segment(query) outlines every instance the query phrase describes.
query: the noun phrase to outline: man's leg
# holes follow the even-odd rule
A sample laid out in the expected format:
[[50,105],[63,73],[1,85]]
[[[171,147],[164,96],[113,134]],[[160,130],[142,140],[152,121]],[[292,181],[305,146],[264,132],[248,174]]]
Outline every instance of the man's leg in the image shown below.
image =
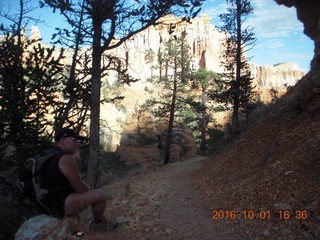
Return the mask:
[[103,190],[95,189],[96,190],[92,190],[82,193],[73,193],[68,196],[65,201],[65,215],[71,215],[77,213],[86,208],[89,206],[92,206],[92,210],[94,219],[94,222],[98,222],[102,220],[103,218],[103,214],[105,209],[107,197],[104,191]]

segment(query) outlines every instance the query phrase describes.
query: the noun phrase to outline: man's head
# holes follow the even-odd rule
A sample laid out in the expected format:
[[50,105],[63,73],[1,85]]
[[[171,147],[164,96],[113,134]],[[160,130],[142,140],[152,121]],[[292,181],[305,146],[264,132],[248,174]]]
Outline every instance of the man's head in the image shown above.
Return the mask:
[[67,152],[74,153],[76,153],[77,148],[78,144],[77,140],[85,140],[86,138],[75,133],[72,129],[68,128],[62,128],[61,130],[57,132],[55,139],[58,147]]

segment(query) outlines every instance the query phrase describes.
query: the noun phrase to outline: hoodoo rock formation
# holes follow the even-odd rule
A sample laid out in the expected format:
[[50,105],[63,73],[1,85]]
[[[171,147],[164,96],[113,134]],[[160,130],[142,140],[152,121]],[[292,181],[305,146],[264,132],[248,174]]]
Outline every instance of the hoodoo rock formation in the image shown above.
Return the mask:
[[[186,38],[192,54],[195,67],[203,67],[221,74],[224,70],[221,65],[224,48],[223,44],[227,37],[226,33],[217,29],[211,22],[211,18],[207,14],[202,14],[199,18],[191,19],[191,23],[184,22],[174,25],[181,20],[172,15],[167,16],[161,19],[162,24],[150,27],[144,31],[136,35],[117,48],[107,53],[115,56],[120,57],[126,62],[128,68],[128,72],[135,78],[140,80],[129,87],[125,86],[121,91],[122,95],[126,97],[120,104],[123,108],[117,110],[112,104],[105,104],[102,108],[102,117],[113,122],[112,126],[117,126],[118,130],[126,131],[130,131],[136,127],[132,115],[137,108],[147,99],[148,93],[143,89],[148,86],[147,79],[158,72],[152,67],[157,65],[157,54],[162,44],[172,35],[179,36],[182,32],[186,32]],[[289,86],[292,86],[305,75],[295,63],[282,63],[268,66],[259,66],[252,64],[252,72],[254,79],[254,84],[260,92],[261,100],[265,102],[269,102],[273,99],[269,91],[273,89],[279,94],[283,94]],[[118,117],[124,124],[120,126],[112,119],[108,118],[110,111],[115,112]],[[120,140],[120,135],[112,135],[112,145],[118,144]],[[112,81],[116,80],[116,73],[108,75],[108,81]],[[225,119],[224,116],[219,119]]]
[[304,72],[300,71],[298,65],[293,62],[287,62],[285,63],[271,65],[255,66],[253,69],[253,74],[255,77],[256,85],[260,88],[264,88],[285,89],[286,87],[296,85],[297,79],[301,79],[305,74]]
[[[161,19],[162,24],[150,27],[144,31],[136,35],[130,39],[124,44],[116,49],[109,52],[108,54],[123,58],[127,64],[129,72],[133,77],[142,80],[133,85],[137,88],[142,87],[147,79],[157,72],[151,67],[157,65],[156,57],[161,45],[172,35],[180,36],[182,32],[186,33],[188,44],[193,57],[193,62],[196,67],[203,67],[221,74],[224,70],[221,64],[222,60],[222,54],[225,49],[223,45],[227,37],[226,33],[217,29],[211,22],[211,18],[207,14],[203,14],[198,18],[191,19],[191,23],[184,22],[172,27],[181,20],[174,16],[170,15]],[[294,85],[305,73],[299,70],[298,64],[293,63],[283,63],[270,66],[253,66],[252,72],[258,87],[278,88],[285,89],[287,85]]]
[[[195,68],[202,67],[212,70],[218,73],[223,73],[223,68],[221,65],[224,48],[223,44],[227,37],[226,33],[217,29],[211,22],[211,18],[207,14],[203,14],[198,18],[191,19],[190,23],[184,22],[172,15],[168,15],[160,20],[161,24],[150,27],[132,37],[119,47],[111,50],[105,54],[116,56],[123,60],[131,76],[139,80],[129,86],[122,86],[114,95],[120,95],[126,97],[121,101],[116,104],[106,103],[101,106],[101,116],[109,125],[104,129],[106,138],[111,139],[111,149],[115,149],[120,142],[121,137],[125,137],[125,132],[131,132],[137,125],[132,116],[146,100],[149,94],[144,89],[149,86],[147,80],[158,72],[154,68],[157,63],[157,54],[161,45],[172,35],[179,36],[183,31],[187,34],[186,38],[192,54]],[[265,66],[257,66],[252,63],[252,72],[254,79],[254,84],[261,93],[261,100],[265,102],[269,102],[273,99],[269,91],[273,89],[282,94],[288,87],[294,85],[304,74],[295,63],[282,63],[280,64]],[[105,80],[111,83],[116,81],[118,78],[117,72],[110,72]],[[72,56],[72,50],[65,50],[66,56],[64,63],[71,62]],[[32,28],[33,36],[30,37],[36,39],[40,37],[40,33],[36,28]],[[108,95],[113,94],[108,91]],[[107,130],[111,127],[112,131]]]

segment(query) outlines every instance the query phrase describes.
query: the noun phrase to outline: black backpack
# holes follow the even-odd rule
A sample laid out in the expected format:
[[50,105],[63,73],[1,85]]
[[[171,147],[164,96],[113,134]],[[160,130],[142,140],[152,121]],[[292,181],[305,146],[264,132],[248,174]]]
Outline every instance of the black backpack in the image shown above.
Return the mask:
[[45,164],[48,160],[56,155],[62,151],[50,151],[48,152],[44,152],[36,156],[27,159],[23,165],[20,169],[18,173],[19,180],[22,184],[22,198],[27,199],[43,207],[44,207],[42,202],[48,190],[40,188],[41,178],[41,173]]

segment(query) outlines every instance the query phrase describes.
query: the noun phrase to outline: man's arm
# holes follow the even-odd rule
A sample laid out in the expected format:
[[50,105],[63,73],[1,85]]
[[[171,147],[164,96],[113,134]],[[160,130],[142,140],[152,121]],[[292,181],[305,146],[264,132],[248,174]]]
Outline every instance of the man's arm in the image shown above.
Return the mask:
[[62,156],[59,162],[59,167],[60,171],[64,174],[69,181],[74,190],[79,193],[85,192],[89,190],[90,190],[89,186],[81,180],[77,165],[75,159],[74,155],[68,154]]

